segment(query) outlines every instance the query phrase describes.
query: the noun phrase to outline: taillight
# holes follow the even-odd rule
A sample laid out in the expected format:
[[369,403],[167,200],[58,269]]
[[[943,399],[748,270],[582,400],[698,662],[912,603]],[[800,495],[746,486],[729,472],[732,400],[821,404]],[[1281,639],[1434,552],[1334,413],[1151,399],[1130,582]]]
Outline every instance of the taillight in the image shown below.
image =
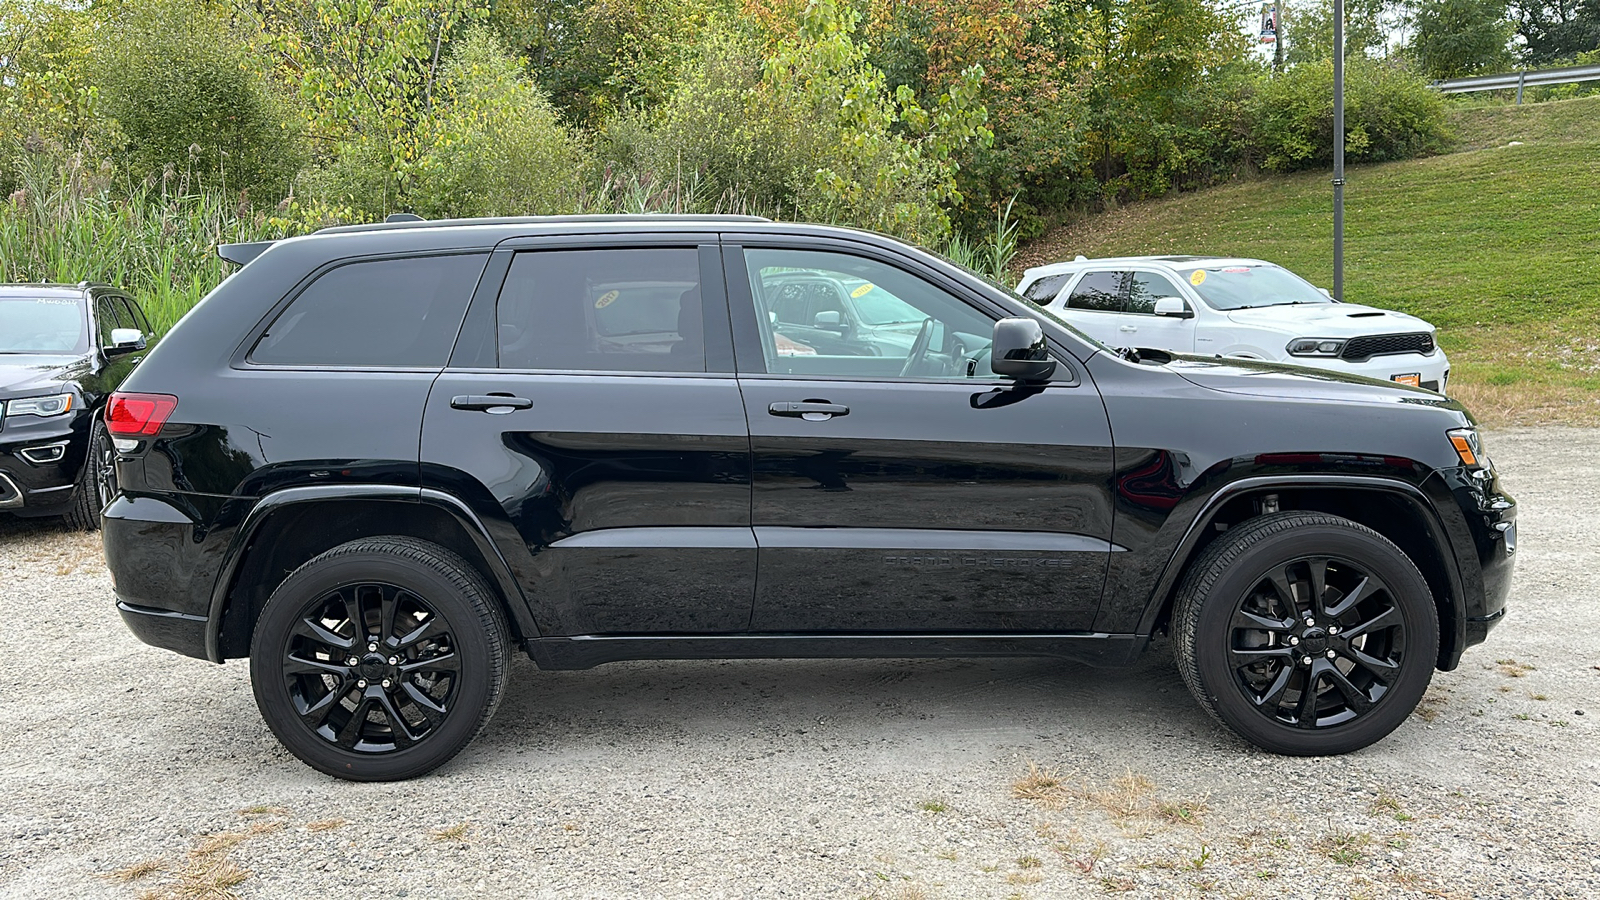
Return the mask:
[[107,429],[113,436],[126,437],[151,437],[158,433],[175,409],[179,399],[173,395],[159,394],[114,392],[105,406],[105,418]]

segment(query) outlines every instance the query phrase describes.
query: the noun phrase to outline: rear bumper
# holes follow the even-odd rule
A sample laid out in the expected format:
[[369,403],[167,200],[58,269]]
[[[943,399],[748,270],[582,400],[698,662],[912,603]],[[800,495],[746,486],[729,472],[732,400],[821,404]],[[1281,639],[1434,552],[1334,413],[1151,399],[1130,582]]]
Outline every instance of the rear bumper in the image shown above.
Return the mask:
[[119,598],[116,603],[117,609],[126,626],[138,639],[147,644],[199,659],[207,659],[206,649],[207,618],[130,604]]
[[198,658],[207,658],[211,590],[219,549],[227,540],[206,539],[206,530],[197,526],[195,512],[154,497],[130,497],[121,495],[105,508],[102,523],[102,538],[120,615],[136,637],[148,644]]

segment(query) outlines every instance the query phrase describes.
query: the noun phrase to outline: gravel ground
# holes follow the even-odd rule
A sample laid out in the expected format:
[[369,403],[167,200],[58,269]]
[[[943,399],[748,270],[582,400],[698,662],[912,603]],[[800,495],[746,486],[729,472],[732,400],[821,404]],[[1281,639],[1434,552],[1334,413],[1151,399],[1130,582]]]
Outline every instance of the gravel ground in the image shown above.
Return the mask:
[[1130,670],[1103,671],[1048,661],[756,661],[617,664],[579,673],[542,673],[524,659],[514,667],[512,689],[488,731],[453,763],[428,778],[397,785],[344,784],[303,767],[272,740],[252,702],[245,664],[211,665],[139,645],[115,617],[97,539],[17,521],[0,522],[0,595],[15,627],[0,629],[0,889],[2,897],[561,897],[826,897],[925,898],[1160,896],[1323,897],[1600,897],[1600,607],[1600,557],[1591,526],[1600,503],[1600,431],[1543,428],[1493,433],[1488,445],[1520,503],[1521,558],[1507,620],[1452,673],[1438,673],[1419,713],[1379,745],[1340,759],[1290,759],[1259,753],[1228,737],[1191,702],[1164,646]]

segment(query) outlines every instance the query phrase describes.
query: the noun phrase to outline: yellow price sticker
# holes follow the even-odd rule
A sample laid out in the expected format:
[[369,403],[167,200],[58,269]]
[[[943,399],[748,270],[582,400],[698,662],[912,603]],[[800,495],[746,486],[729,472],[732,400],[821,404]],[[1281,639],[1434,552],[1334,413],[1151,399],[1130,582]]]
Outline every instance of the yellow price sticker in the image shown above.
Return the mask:
[[1191,274],[1190,279],[1191,284],[1195,286],[1199,286],[1206,280],[1207,274],[1204,270],[1196,270]]
[[603,309],[617,299],[619,295],[618,290],[611,290],[597,299],[594,305],[595,309]]
[[863,296],[867,293],[875,289],[875,285],[868,283],[864,283],[854,290],[851,294],[852,298],[859,298]]

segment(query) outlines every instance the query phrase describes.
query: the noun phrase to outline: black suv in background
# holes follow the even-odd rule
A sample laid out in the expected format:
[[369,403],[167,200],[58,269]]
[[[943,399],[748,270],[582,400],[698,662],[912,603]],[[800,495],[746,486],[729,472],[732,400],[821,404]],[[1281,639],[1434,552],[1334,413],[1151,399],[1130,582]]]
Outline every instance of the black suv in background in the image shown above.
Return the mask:
[[[1515,510],[1461,405],[1422,389],[1265,364],[1109,350],[1006,291],[919,249],[861,231],[742,218],[580,217],[341,226],[279,243],[223,247],[242,267],[182,320],[109,403],[121,494],[105,512],[105,544],[122,618],[144,642],[217,662],[247,656],[260,712],[287,749],[322,772],[365,781],[417,776],[452,758],[489,720],[505,685],[509,651],[523,649],[543,668],[572,670],[623,659],[1048,655],[1103,665],[1129,663],[1158,632],[1171,632],[1181,674],[1203,707],[1248,740],[1281,754],[1339,754],[1372,744],[1405,720],[1438,668],[1450,670],[1503,614],[1516,544]],[[905,343],[803,348],[779,303],[800,283],[879,291],[919,319]]]
[[141,308],[130,296],[109,286],[85,283],[80,285],[0,284],[0,511],[25,516],[64,516],[73,527],[89,530],[99,527],[101,510],[115,493],[112,446],[101,419],[105,401],[138,362],[151,329]]

